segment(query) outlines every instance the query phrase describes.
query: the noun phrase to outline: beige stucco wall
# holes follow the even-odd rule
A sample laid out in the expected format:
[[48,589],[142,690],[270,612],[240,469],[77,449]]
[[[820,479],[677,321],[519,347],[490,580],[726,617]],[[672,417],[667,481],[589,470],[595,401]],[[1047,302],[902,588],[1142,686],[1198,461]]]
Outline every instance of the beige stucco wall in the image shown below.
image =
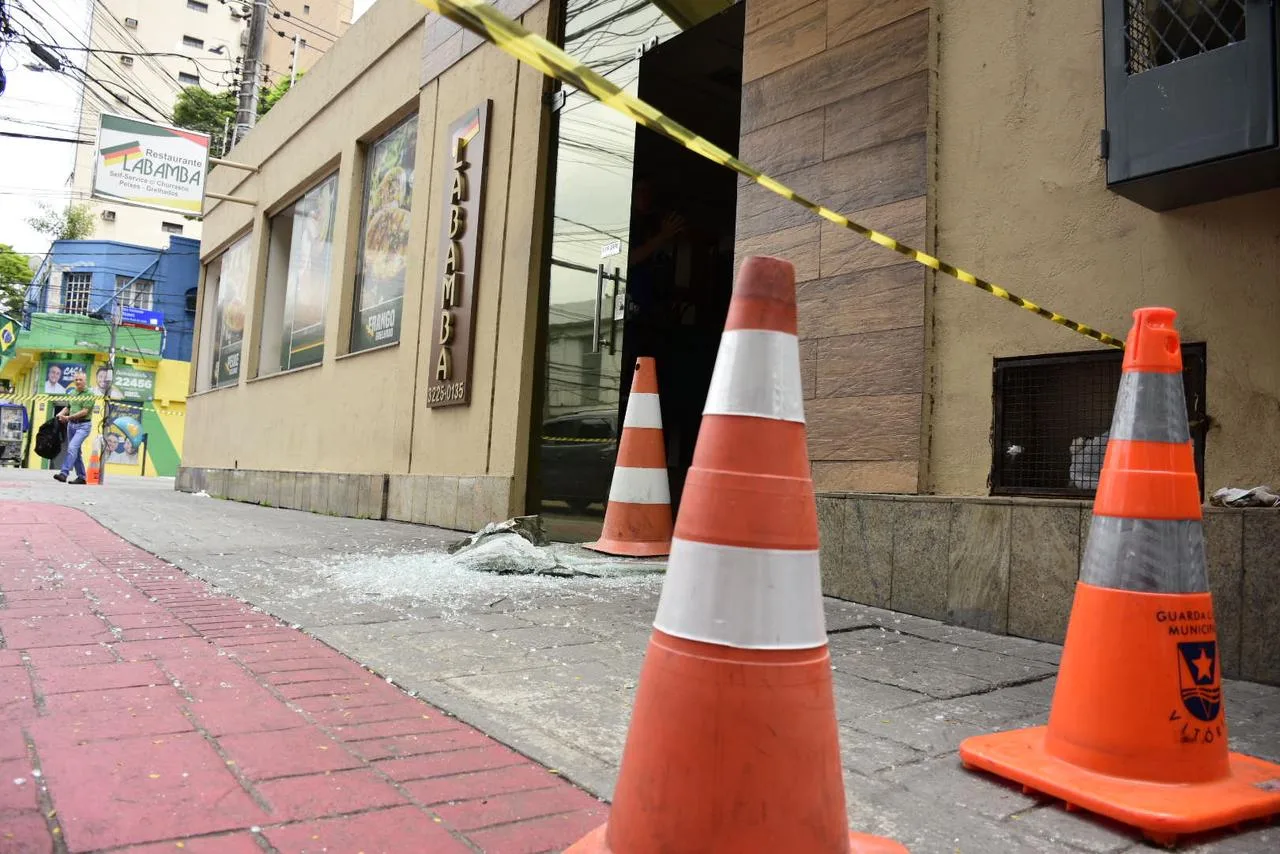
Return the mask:
[[[253,224],[254,310],[248,320],[240,384],[192,396],[184,465],[196,467],[513,477],[513,494],[523,494],[536,298],[537,243],[543,189],[537,165],[544,153],[545,121],[541,76],[496,51],[474,51],[420,90],[423,55],[423,9],[413,4],[377,3],[228,157],[261,167],[254,175],[218,167],[209,180],[210,190],[255,199],[256,207],[227,203],[214,205],[206,219],[202,257],[207,262]],[[441,150],[449,124],[487,97],[494,102],[488,130],[488,157],[470,406],[428,410],[423,400],[432,316],[423,299],[436,300],[439,221],[445,167]],[[333,280],[330,284],[324,361],[318,366],[251,380],[257,362],[265,278],[266,218],[336,166],[340,167]],[[350,321],[362,161],[358,142],[375,137],[417,106],[419,133],[401,340],[398,346],[343,357]],[[522,16],[526,27],[546,31],[546,2]]]
[[[1206,449],[1206,489],[1277,482],[1280,469],[1280,348],[1276,344],[1276,319],[1280,305],[1280,190],[1162,213],[1151,212],[1107,190],[1098,137],[1104,122],[1100,4],[1095,0],[1010,5],[1002,0],[934,0],[937,51],[934,56],[936,166],[930,188],[934,228],[931,240],[942,257],[1066,315],[1121,337],[1128,331],[1134,307],[1164,303],[1178,310],[1183,340],[1207,342],[1207,404],[1212,423]],[[985,494],[991,457],[992,357],[1089,349],[1089,340],[940,275],[933,284],[926,390],[933,403],[926,439],[929,461],[927,491],[943,494]]]

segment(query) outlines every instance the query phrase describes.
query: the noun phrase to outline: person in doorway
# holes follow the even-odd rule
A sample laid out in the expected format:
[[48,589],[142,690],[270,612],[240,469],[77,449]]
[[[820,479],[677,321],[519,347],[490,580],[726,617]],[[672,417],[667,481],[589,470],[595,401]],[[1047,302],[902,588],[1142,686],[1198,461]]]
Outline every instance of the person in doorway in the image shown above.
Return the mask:
[[[54,475],[55,480],[76,485],[86,484],[86,471],[81,452],[82,447],[90,432],[91,426],[91,418],[94,406],[94,397],[88,389],[84,373],[79,373],[75,377],[70,399],[66,407],[56,416],[66,427],[68,435],[67,449],[60,472]],[[74,465],[76,476],[74,480],[68,481],[68,477]]]

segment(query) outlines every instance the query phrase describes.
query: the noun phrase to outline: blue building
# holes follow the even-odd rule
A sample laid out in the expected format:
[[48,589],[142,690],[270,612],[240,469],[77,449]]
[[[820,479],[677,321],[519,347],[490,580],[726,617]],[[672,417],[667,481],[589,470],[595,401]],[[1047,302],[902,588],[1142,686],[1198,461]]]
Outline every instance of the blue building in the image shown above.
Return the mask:
[[54,242],[28,290],[23,321],[29,328],[32,315],[43,313],[81,315],[110,319],[113,298],[121,305],[161,313],[164,322],[163,358],[188,363],[191,358],[199,268],[199,240],[170,235],[169,247],[164,249],[106,240],[60,240]]

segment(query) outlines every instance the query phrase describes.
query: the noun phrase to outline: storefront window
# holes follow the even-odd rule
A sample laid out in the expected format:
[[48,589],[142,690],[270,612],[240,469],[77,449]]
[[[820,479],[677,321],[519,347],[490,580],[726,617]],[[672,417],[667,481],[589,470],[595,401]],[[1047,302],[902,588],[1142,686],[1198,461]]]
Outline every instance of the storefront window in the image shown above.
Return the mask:
[[204,329],[213,328],[211,372],[208,377],[213,387],[237,383],[240,375],[241,352],[247,308],[250,253],[250,235],[245,235],[209,264],[206,271],[207,317],[211,316],[212,324],[204,323]]
[[352,326],[351,348],[353,352],[397,342],[400,336],[408,243],[418,121],[415,114],[368,147],[362,206],[360,241],[355,278],[355,314]]
[[325,318],[331,273],[337,188],[336,172],[308,191],[300,198],[271,219],[267,277],[268,306],[265,315],[260,372],[265,373],[302,367],[320,362],[324,353]]

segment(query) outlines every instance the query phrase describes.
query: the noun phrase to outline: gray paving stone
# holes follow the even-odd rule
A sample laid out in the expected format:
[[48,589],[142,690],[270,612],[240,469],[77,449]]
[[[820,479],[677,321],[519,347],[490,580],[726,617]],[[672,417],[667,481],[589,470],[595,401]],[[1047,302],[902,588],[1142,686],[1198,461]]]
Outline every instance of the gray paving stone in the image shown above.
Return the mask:
[[1106,818],[1086,813],[1069,813],[1058,803],[1043,798],[1036,806],[1009,817],[1008,822],[1017,825],[1022,831],[1059,841],[1084,851],[1108,854],[1127,850],[1141,841],[1141,833],[1132,828]]
[[934,800],[938,804],[955,807],[962,811],[978,814],[1000,820],[1038,804],[1036,799],[1022,793],[1021,788],[988,776],[978,775],[964,769],[957,757],[949,754],[902,767],[890,768],[877,776],[882,779]]
[[845,767],[862,775],[869,776],[886,769],[891,769],[923,760],[929,755],[907,745],[885,738],[871,735],[848,726],[840,726],[840,740],[842,761]]

